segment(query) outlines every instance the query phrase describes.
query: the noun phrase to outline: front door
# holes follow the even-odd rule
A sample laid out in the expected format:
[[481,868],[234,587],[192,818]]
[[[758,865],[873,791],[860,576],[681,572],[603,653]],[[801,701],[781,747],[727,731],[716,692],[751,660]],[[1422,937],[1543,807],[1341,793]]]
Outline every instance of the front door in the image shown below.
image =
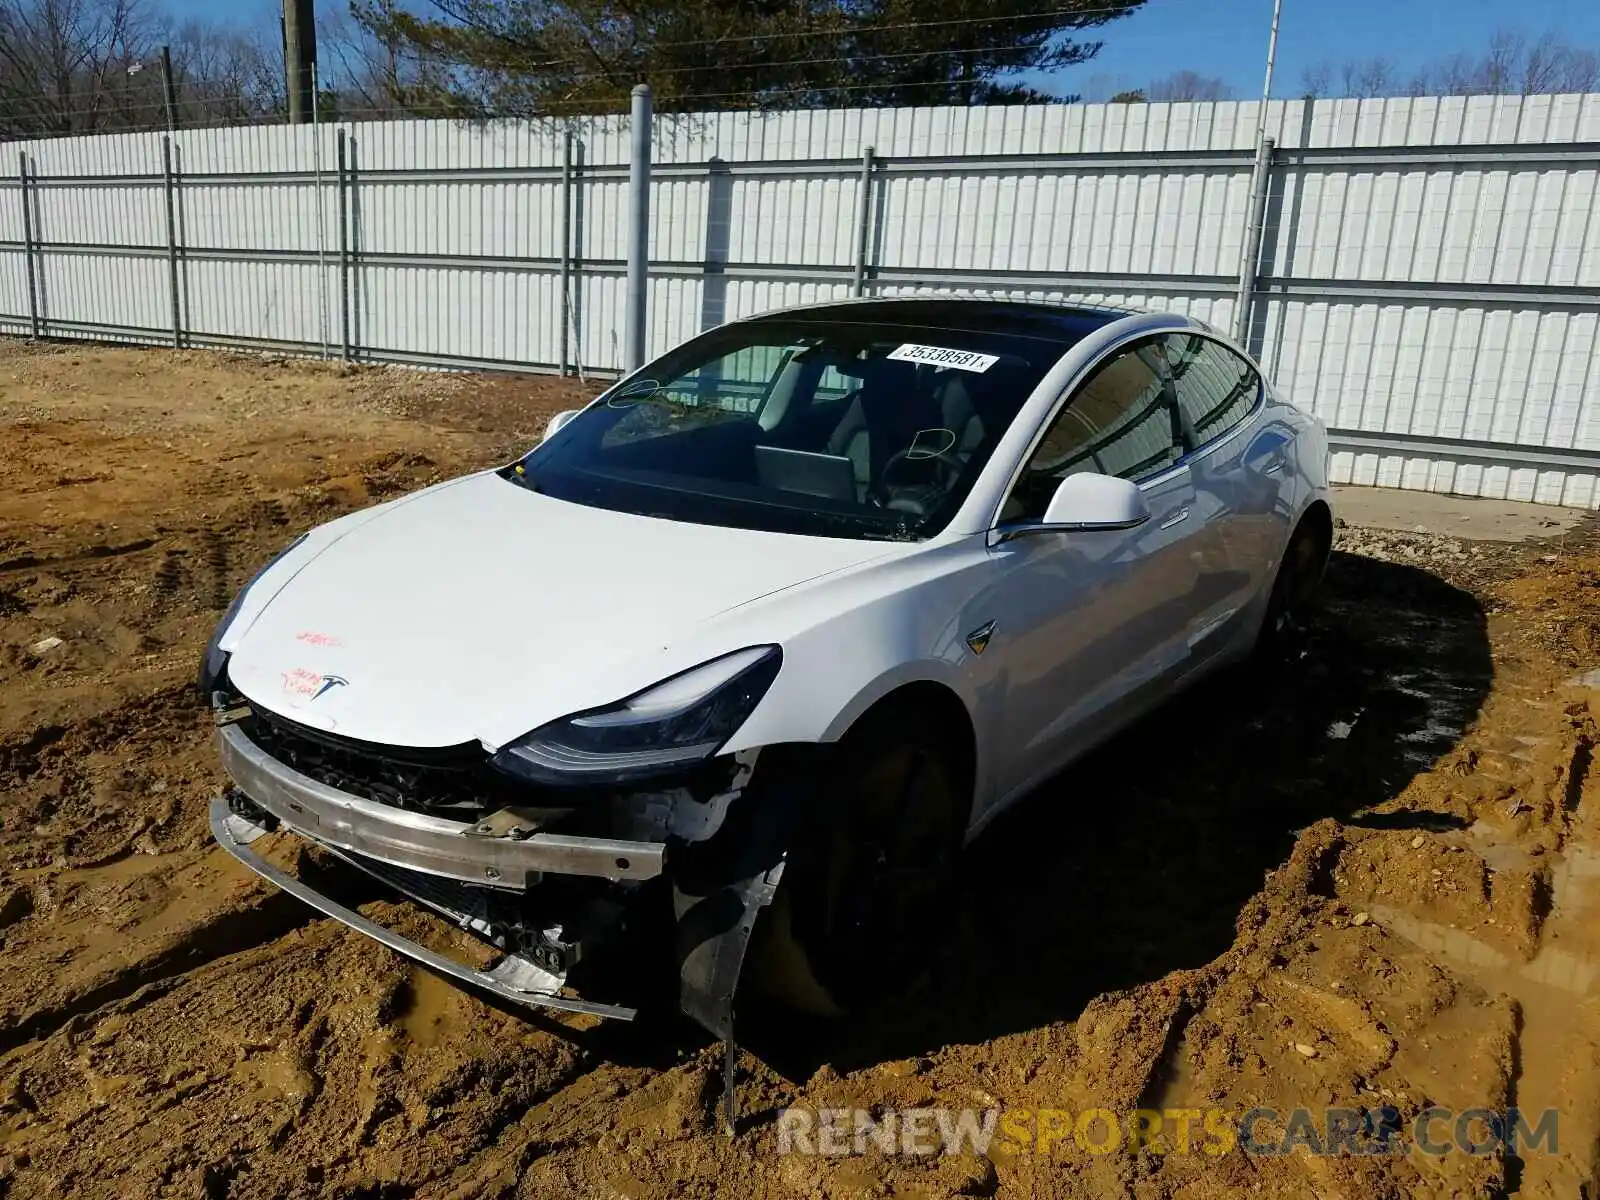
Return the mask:
[[1140,483],[1151,519],[1132,530],[1041,534],[998,543],[990,550],[996,569],[992,607],[997,621],[990,653],[1000,653],[1005,691],[1001,796],[1031,787],[1124,722],[1150,683],[1181,672],[1187,660],[1193,623],[1199,615],[1199,546],[1207,525],[1197,509],[1194,475],[1184,458],[1184,431],[1164,358],[1148,337],[1118,350],[1101,363],[1064,402],[1023,469],[1001,514],[1002,524],[1040,521],[1061,477],[1083,470],[1118,475]]

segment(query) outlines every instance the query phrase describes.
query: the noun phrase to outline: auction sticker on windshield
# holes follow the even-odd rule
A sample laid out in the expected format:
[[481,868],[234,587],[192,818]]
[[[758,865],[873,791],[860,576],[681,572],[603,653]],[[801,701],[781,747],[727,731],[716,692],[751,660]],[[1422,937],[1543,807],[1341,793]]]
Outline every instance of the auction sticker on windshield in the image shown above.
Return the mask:
[[976,373],[984,373],[1000,360],[998,356],[950,348],[913,344],[903,344],[885,356],[891,360],[904,361],[949,367]]

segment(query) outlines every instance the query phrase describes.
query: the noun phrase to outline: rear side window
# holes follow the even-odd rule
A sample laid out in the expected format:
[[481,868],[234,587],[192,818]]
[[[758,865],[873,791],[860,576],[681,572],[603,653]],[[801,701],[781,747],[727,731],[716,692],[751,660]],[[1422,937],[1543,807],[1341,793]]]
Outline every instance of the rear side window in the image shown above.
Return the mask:
[[1253,368],[1242,358],[1221,344],[1196,334],[1182,333],[1166,337],[1166,355],[1184,422],[1186,438],[1193,450],[1222,436],[1241,423],[1253,409],[1260,392],[1260,380]]

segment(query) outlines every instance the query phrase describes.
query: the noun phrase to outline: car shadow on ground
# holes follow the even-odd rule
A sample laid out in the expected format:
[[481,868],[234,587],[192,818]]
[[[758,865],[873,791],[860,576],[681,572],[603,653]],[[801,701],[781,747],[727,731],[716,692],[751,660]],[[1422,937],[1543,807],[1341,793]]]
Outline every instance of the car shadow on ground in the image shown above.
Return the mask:
[[[1346,820],[1392,797],[1451,748],[1479,711],[1493,677],[1484,610],[1473,596],[1420,569],[1337,553],[1330,566],[1322,607],[1287,662],[1222,672],[1140,722],[999,818],[969,849],[953,913],[929,914],[951,930],[923,979],[880,1009],[842,1027],[799,1029],[757,1016],[740,1038],[790,1078],[805,1078],[823,1061],[844,1072],[953,1043],[974,1043],[1076,1017],[1092,997],[1207,963],[1231,946],[1240,909],[1262,886],[1264,875],[1287,859],[1299,829],[1326,816]],[[1421,829],[1451,818],[1407,813],[1402,819]]]

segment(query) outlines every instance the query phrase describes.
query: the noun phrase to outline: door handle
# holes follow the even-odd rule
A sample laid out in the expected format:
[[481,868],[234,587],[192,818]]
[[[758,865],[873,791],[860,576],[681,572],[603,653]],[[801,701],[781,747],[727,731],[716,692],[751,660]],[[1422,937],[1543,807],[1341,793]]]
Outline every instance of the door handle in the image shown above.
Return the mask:
[[1158,528],[1164,530],[1173,527],[1187,519],[1190,514],[1189,506],[1185,506],[1161,523]]
[[1279,474],[1283,471],[1285,464],[1282,457],[1276,457],[1270,465],[1266,467],[1264,473],[1268,475],[1275,475]]

